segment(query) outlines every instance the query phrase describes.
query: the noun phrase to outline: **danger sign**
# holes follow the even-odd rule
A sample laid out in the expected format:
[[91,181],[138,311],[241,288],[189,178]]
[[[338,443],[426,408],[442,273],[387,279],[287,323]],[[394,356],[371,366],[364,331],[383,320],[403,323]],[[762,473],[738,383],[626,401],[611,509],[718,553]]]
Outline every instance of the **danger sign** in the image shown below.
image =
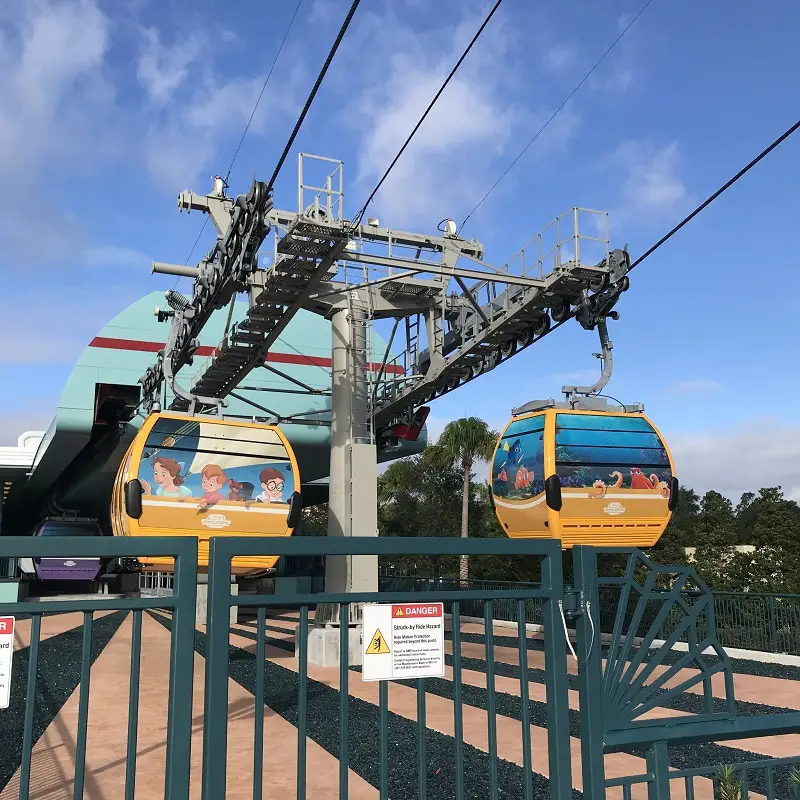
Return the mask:
[[5,709],[9,707],[14,646],[14,617],[0,617],[0,709]]
[[411,603],[407,604],[379,604],[365,605],[363,609],[364,632],[374,632],[370,639],[364,639],[362,679],[368,681],[433,677],[443,677],[445,673],[444,644],[444,619],[442,603]]
[[392,605],[392,618],[407,617],[443,617],[443,607],[441,603],[435,603],[433,604],[414,604]]

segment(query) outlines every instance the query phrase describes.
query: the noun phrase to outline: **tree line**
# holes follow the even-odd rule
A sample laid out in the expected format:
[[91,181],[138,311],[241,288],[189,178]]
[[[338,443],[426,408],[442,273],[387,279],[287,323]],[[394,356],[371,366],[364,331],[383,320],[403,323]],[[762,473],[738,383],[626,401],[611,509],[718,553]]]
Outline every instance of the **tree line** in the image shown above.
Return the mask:
[[[685,565],[691,561],[685,549],[695,548],[693,565],[711,588],[722,591],[800,592],[800,504],[786,498],[780,487],[769,487],[744,493],[736,505],[717,491],[708,491],[701,497],[689,487],[681,487],[677,508],[657,545],[645,552],[658,564]],[[428,446],[422,454],[393,462],[378,480],[378,523],[381,536],[434,536],[505,537],[491,505],[488,482],[475,479],[475,462],[489,460],[498,436],[482,420],[472,417],[450,422],[435,444]],[[422,576],[497,581],[539,581],[539,563],[537,558],[474,556],[469,559],[452,557],[409,557],[383,560],[383,567],[402,573]],[[318,506],[307,511],[304,529],[307,534],[323,534],[326,528],[327,506]],[[754,552],[736,552],[736,545],[752,545]],[[565,557],[565,572],[569,577],[569,558]]]

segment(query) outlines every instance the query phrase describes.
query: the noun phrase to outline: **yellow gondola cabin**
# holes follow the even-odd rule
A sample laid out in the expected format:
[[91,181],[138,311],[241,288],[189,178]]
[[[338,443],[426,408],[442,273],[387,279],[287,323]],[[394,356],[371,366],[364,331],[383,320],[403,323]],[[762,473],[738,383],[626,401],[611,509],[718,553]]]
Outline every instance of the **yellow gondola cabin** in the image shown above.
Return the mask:
[[[121,464],[114,486],[112,501],[112,525],[115,536],[196,536],[198,540],[198,566],[202,571],[208,568],[210,536],[290,536],[300,519],[301,504],[298,466],[290,445],[280,429],[274,426],[171,412],[158,412],[150,415],[142,425]],[[231,570],[235,574],[253,574],[275,567],[278,557],[234,557]],[[140,558],[142,565],[161,570],[172,570],[173,558]]]
[[492,462],[492,500],[498,518],[508,536],[561,539],[564,549],[583,544],[601,546],[650,547],[660,538],[677,503],[678,485],[670,452],[662,436],[646,416],[641,413],[549,408],[513,418],[500,436]]

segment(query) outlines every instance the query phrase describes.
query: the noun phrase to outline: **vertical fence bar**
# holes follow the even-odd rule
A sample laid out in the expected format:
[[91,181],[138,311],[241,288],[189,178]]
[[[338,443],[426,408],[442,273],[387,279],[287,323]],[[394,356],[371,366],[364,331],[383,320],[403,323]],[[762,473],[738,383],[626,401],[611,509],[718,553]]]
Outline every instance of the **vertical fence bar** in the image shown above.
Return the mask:
[[388,787],[388,723],[389,719],[388,710],[388,680],[380,680],[379,685],[379,781],[380,800],[389,800]]
[[455,766],[455,775],[456,781],[455,788],[456,800],[464,800],[463,735],[462,677],[461,672],[461,643],[460,620],[460,601],[453,601],[451,612],[453,641],[453,692],[454,714]]
[[349,604],[342,603],[339,610],[340,634],[339,646],[340,662],[339,688],[340,692],[340,725],[339,740],[340,744],[339,761],[339,800],[347,800],[348,796],[349,766],[349,623]]
[[[545,674],[547,709],[549,772],[551,800],[572,800],[572,777],[569,726],[565,723],[569,718],[566,642],[560,609],[564,591],[561,543],[555,540],[553,549],[544,558],[542,564],[542,583],[548,594],[543,606],[542,616],[544,629]],[[602,793],[591,795],[592,800],[605,798],[605,789],[603,780]]]
[[497,732],[494,657],[493,624],[493,600],[487,600],[484,604],[485,656],[486,670],[487,694],[487,711],[489,762],[489,800],[498,800]]
[[768,616],[770,636],[770,645],[772,653],[781,653],[778,637],[777,612],[777,601],[775,595],[769,595],[768,600]]
[[142,610],[134,610],[132,622],[128,719],[127,754],[126,761],[125,800],[134,800],[135,789],[138,736],[138,721],[139,699]]
[[[193,537],[182,537],[176,544],[176,556],[173,589],[174,612],[170,659],[170,676],[166,760],[165,795],[176,800],[188,800],[190,787],[193,681],[197,583],[197,539]],[[222,679],[221,715],[218,719],[219,731],[222,735],[222,746],[226,749],[227,724],[227,681],[228,623],[230,612],[230,557],[227,564],[219,564],[216,571],[225,574],[224,580],[217,579],[217,605],[224,610],[215,614],[223,618],[218,623],[218,634],[221,638],[224,675]],[[223,797],[225,792],[226,752],[223,748],[221,767],[219,760],[219,749],[209,753],[209,761],[222,776]],[[212,572],[209,568],[208,621],[215,617],[212,603]],[[212,537],[211,553],[216,538]],[[208,632],[210,644],[211,628],[209,624]]]
[[28,671],[26,691],[26,704],[23,733],[23,747],[20,768],[20,787],[19,796],[20,800],[29,800],[31,763],[33,740],[33,725],[37,694],[38,658],[41,630],[41,613],[33,614],[30,638]]
[[421,678],[417,680],[417,751],[418,773],[418,800],[427,800],[427,772],[426,739],[427,728],[426,721],[426,708],[425,679]]
[[521,718],[522,732],[523,781],[525,800],[533,800],[532,764],[530,718],[530,709],[528,679],[527,630],[525,620],[525,605],[524,600],[518,600],[517,605],[518,644],[520,679]]
[[[208,617],[207,632],[204,716],[202,800],[215,800],[226,796],[227,757],[228,672],[229,640],[231,552],[229,542],[219,537],[210,537],[209,547],[208,596],[207,611]],[[185,586],[180,580],[176,592],[176,610],[183,607]],[[189,800],[187,792],[183,800]]]
[[587,797],[605,798],[605,777],[602,744],[603,733],[602,710],[602,695],[603,691],[599,599],[596,549],[585,546],[575,546],[573,550],[574,578],[575,589],[581,593],[584,605],[583,612],[576,619],[576,652],[579,661],[578,668],[580,726],[583,791]]
[[299,631],[299,637],[298,708],[298,718],[297,722],[298,740],[297,765],[297,800],[306,800],[307,720],[308,660],[308,606],[304,605],[301,609]]
[[767,800],[775,800],[774,778],[773,767],[769,764],[767,764],[765,772],[766,784],[766,794]]
[[260,605],[257,610],[256,655],[256,682],[254,704],[254,759],[253,796],[254,800],[262,800],[263,774],[264,717],[265,683],[265,642],[266,608]]
[[670,800],[670,788],[668,750],[666,742],[657,742],[648,749],[646,756],[646,760],[648,771],[652,777],[648,785],[648,800]]
[[73,800],[80,800],[83,796],[85,772],[86,743],[88,728],[90,677],[92,642],[92,612],[84,611],[84,617],[82,637],[81,669],[77,735],[75,761],[75,774],[73,792]]

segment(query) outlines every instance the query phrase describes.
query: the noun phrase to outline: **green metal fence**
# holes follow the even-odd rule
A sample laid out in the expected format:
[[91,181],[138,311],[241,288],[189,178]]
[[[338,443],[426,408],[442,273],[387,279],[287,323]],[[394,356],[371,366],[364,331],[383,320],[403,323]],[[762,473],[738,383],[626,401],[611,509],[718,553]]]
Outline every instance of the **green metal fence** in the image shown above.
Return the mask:
[[[583,797],[595,800],[647,791],[648,800],[699,796],[724,764],[670,770],[670,748],[800,732],[800,712],[744,717],[737,715],[731,663],[722,647],[714,612],[717,601],[690,568],[658,567],[638,551],[614,551],[627,557],[625,575],[605,576],[599,572],[596,549],[582,546],[574,549],[574,587],[564,587],[560,542],[377,537],[293,539],[213,538],[211,546],[207,634],[195,630],[197,549],[192,538],[42,540],[0,537],[0,558],[53,556],[92,557],[172,556],[178,559],[172,596],[36,601],[0,604],[0,614],[31,618],[31,640],[24,692],[19,798],[30,800],[32,750],[39,732],[36,714],[42,617],[53,613],[79,612],[83,619],[73,797],[84,794],[94,613],[118,609],[132,616],[125,789],[118,796],[131,800],[135,791],[143,611],[167,610],[157,615],[171,634],[164,798],[189,800],[194,652],[205,656],[202,800],[225,798],[229,720],[237,716],[229,706],[229,679],[240,681],[244,657],[253,666],[253,783],[245,792],[260,800],[270,771],[283,766],[265,762],[264,714],[291,711],[297,734],[296,798],[308,799],[308,740],[314,730],[310,716],[325,682],[313,679],[307,639],[313,623],[309,609],[321,603],[337,605],[344,619],[353,604],[443,601],[451,612],[452,783],[444,787],[455,800],[548,797],[554,800],[572,799],[571,727],[565,629],[568,620],[575,628]],[[233,595],[229,576],[233,556],[310,554],[328,558],[374,555],[526,555],[540,559],[542,583],[521,585],[498,582],[460,587],[448,583],[381,586],[385,591],[348,594]],[[380,799],[442,797],[442,783],[430,769],[427,697],[436,694],[435,678],[405,682],[416,694],[416,717],[411,744],[399,753],[393,736],[400,716],[391,712],[389,698],[399,681],[380,681],[374,725],[359,728],[351,685],[355,674],[348,661],[349,630],[341,625],[337,636],[341,654],[334,711],[324,722],[339,729],[326,740],[325,749],[338,759],[338,797],[347,800],[353,750],[368,740]],[[517,620],[516,659],[525,666],[532,643],[521,623],[528,620],[542,623],[547,747],[539,751],[532,745],[532,706],[528,670],[519,669],[519,696],[496,690],[494,622],[502,614]],[[465,708],[471,704],[471,685],[464,680],[464,617],[481,619],[486,695],[486,772],[479,787],[465,741]],[[268,682],[268,608],[299,607],[295,695]],[[728,764],[741,781],[741,800],[758,793],[770,800],[796,800],[800,757]],[[505,715],[521,722],[522,751],[517,787],[500,786],[499,771],[506,768],[498,748],[498,724]],[[606,753],[646,752],[646,772],[621,778],[607,778],[604,761]],[[231,646],[231,636],[242,633],[229,622],[232,605],[256,612],[251,652]],[[669,707],[670,700],[695,689],[703,708],[688,715],[648,719],[650,712]],[[397,759],[416,762],[413,786],[392,783]],[[611,592],[618,601],[605,623],[610,635],[601,639],[601,595]],[[672,646],[686,640],[689,649],[676,655]],[[536,772],[551,776],[543,788]],[[721,676],[723,691],[711,681]]]
[[[703,793],[700,782],[704,779],[711,782],[715,798],[731,797],[737,800],[749,800],[751,794],[771,800],[800,800],[800,756],[788,758],[776,758],[734,763],[715,767],[700,767],[668,771],[668,785],[662,780],[660,790],[664,799],[673,795],[691,800]],[[620,778],[609,779],[606,783],[608,789],[620,788],[622,800],[632,800],[635,786],[651,786],[651,777],[648,773]],[[658,760],[654,750],[650,758],[652,764]],[[750,788],[755,784],[764,791],[754,791]],[[786,787],[787,795],[781,791],[782,785]],[[668,755],[668,750],[661,758]]]
[[[257,608],[256,659],[258,670],[255,692],[254,799],[260,800],[263,769],[263,727],[260,722],[264,699],[265,608],[299,604],[297,729],[298,741],[296,799],[307,798],[307,764],[308,660],[309,606],[321,603],[338,604],[341,618],[347,619],[351,603],[446,602],[452,614],[452,658],[454,753],[454,798],[462,800],[466,797],[462,699],[461,606],[480,602],[486,626],[485,648],[488,698],[488,798],[498,798],[497,720],[492,627],[493,604],[499,601],[513,602],[522,607],[531,599],[540,600],[545,633],[544,644],[548,753],[531,752],[531,717],[527,671],[521,670],[519,708],[522,736],[522,775],[517,797],[534,800],[534,772],[540,759],[548,761],[549,795],[553,800],[572,800],[572,790],[565,636],[560,614],[563,591],[562,558],[559,542],[488,539],[466,540],[390,537],[265,540],[214,537],[211,541],[209,580],[209,605],[204,732],[203,800],[225,797],[229,667],[229,614],[231,606]],[[416,591],[297,595],[287,599],[270,595],[232,596],[230,589],[230,564],[233,556],[310,554],[332,557],[366,555],[529,555],[541,559],[543,580],[539,586],[457,590],[436,588]],[[330,746],[339,760],[339,798],[348,798],[349,744],[352,736],[377,736],[379,765],[377,783],[381,800],[389,799],[389,681],[380,681],[378,730],[355,734],[349,730],[349,699],[348,628],[342,625],[339,634],[339,736]],[[415,680],[417,704],[417,753],[402,752],[399,758],[417,760],[417,797],[426,798],[430,777],[426,754],[426,688],[430,679]],[[520,664],[527,664],[528,641],[523,627],[518,638]]]
[[[800,655],[800,595],[733,592],[712,592],[717,636],[723,647],[793,655]],[[382,590],[392,588],[396,591],[413,591],[425,586],[452,589],[468,588],[475,589],[535,585],[509,582],[469,581],[465,583],[453,578],[430,578],[406,575],[391,575],[384,572],[381,577],[380,586]],[[611,634],[619,603],[619,588],[615,586],[602,586],[599,597],[600,632]],[[674,610],[666,618],[657,634],[656,639],[667,640],[680,620],[680,611]],[[540,602],[532,597],[525,607],[525,622],[531,624],[542,624]],[[495,611],[495,620],[517,621],[517,610],[515,606],[498,604]],[[690,604],[698,593],[686,592],[682,596]],[[471,607],[463,606],[462,614],[471,615]],[[687,643],[684,635],[678,641]]]
[[[800,733],[800,711],[740,717],[736,707],[732,665],[720,642],[714,621],[714,597],[692,569],[656,565],[639,551],[610,550],[628,557],[624,576],[604,576],[598,573],[597,549],[577,546],[574,551],[575,585],[581,588],[576,622],[580,718],[584,794],[594,798],[606,798],[606,789],[622,788],[623,798],[631,798],[633,786],[646,784],[648,800],[670,800],[676,781],[689,800],[693,799],[695,782],[715,774],[723,765],[671,771],[669,763],[669,747]],[[748,796],[748,779],[761,769],[765,774],[758,791],[770,800],[785,800],[791,784],[790,766],[800,758],[730,765],[744,778],[744,797]],[[604,755],[609,753],[626,752],[646,750],[647,773],[622,779],[605,779]],[[608,645],[601,645],[596,634],[600,627],[599,601],[601,590],[613,586],[619,599]],[[702,707],[686,717],[663,714],[673,699],[695,689]],[[654,644],[668,618],[673,629],[661,645]],[[687,652],[675,654],[671,648],[682,638],[688,642]],[[722,687],[713,685],[713,677],[722,677]],[[782,792],[775,790],[780,776]]]
[[[43,616],[77,611],[83,617],[77,728],[74,762],[74,798],[83,798],[84,786],[94,614],[99,611],[124,611],[132,613],[131,669],[128,690],[128,723],[126,749],[126,771],[124,800],[133,800],[136,780],[142,617],[144,611],[158,607],[169,609],[175,619],[171,642],[164,798],[188,800],[192,714],[193,645],[196,595],[197,540],[189,537],[148,539],[67,537],[56,540],[36,537],[0,537],[0,558],[39,557],[56,555],[75,558],[110,557],[170,556],[176,558],[174,592],[170,597],[149,599],[134,597],[30,601],[0,604],[0,615],[31,619],[30,641],[24,693],[24,715],[21,758],[19,768],[19,800],[29,800],[31,784],[31,760],[35,737],[42,733],[34,726],[37,704],[46,701],[38,695],[40,675],[39,657]],[[13,743],[5,741],[1,747],[8,748]],[[21,689],[11,686],[16,697]]]

